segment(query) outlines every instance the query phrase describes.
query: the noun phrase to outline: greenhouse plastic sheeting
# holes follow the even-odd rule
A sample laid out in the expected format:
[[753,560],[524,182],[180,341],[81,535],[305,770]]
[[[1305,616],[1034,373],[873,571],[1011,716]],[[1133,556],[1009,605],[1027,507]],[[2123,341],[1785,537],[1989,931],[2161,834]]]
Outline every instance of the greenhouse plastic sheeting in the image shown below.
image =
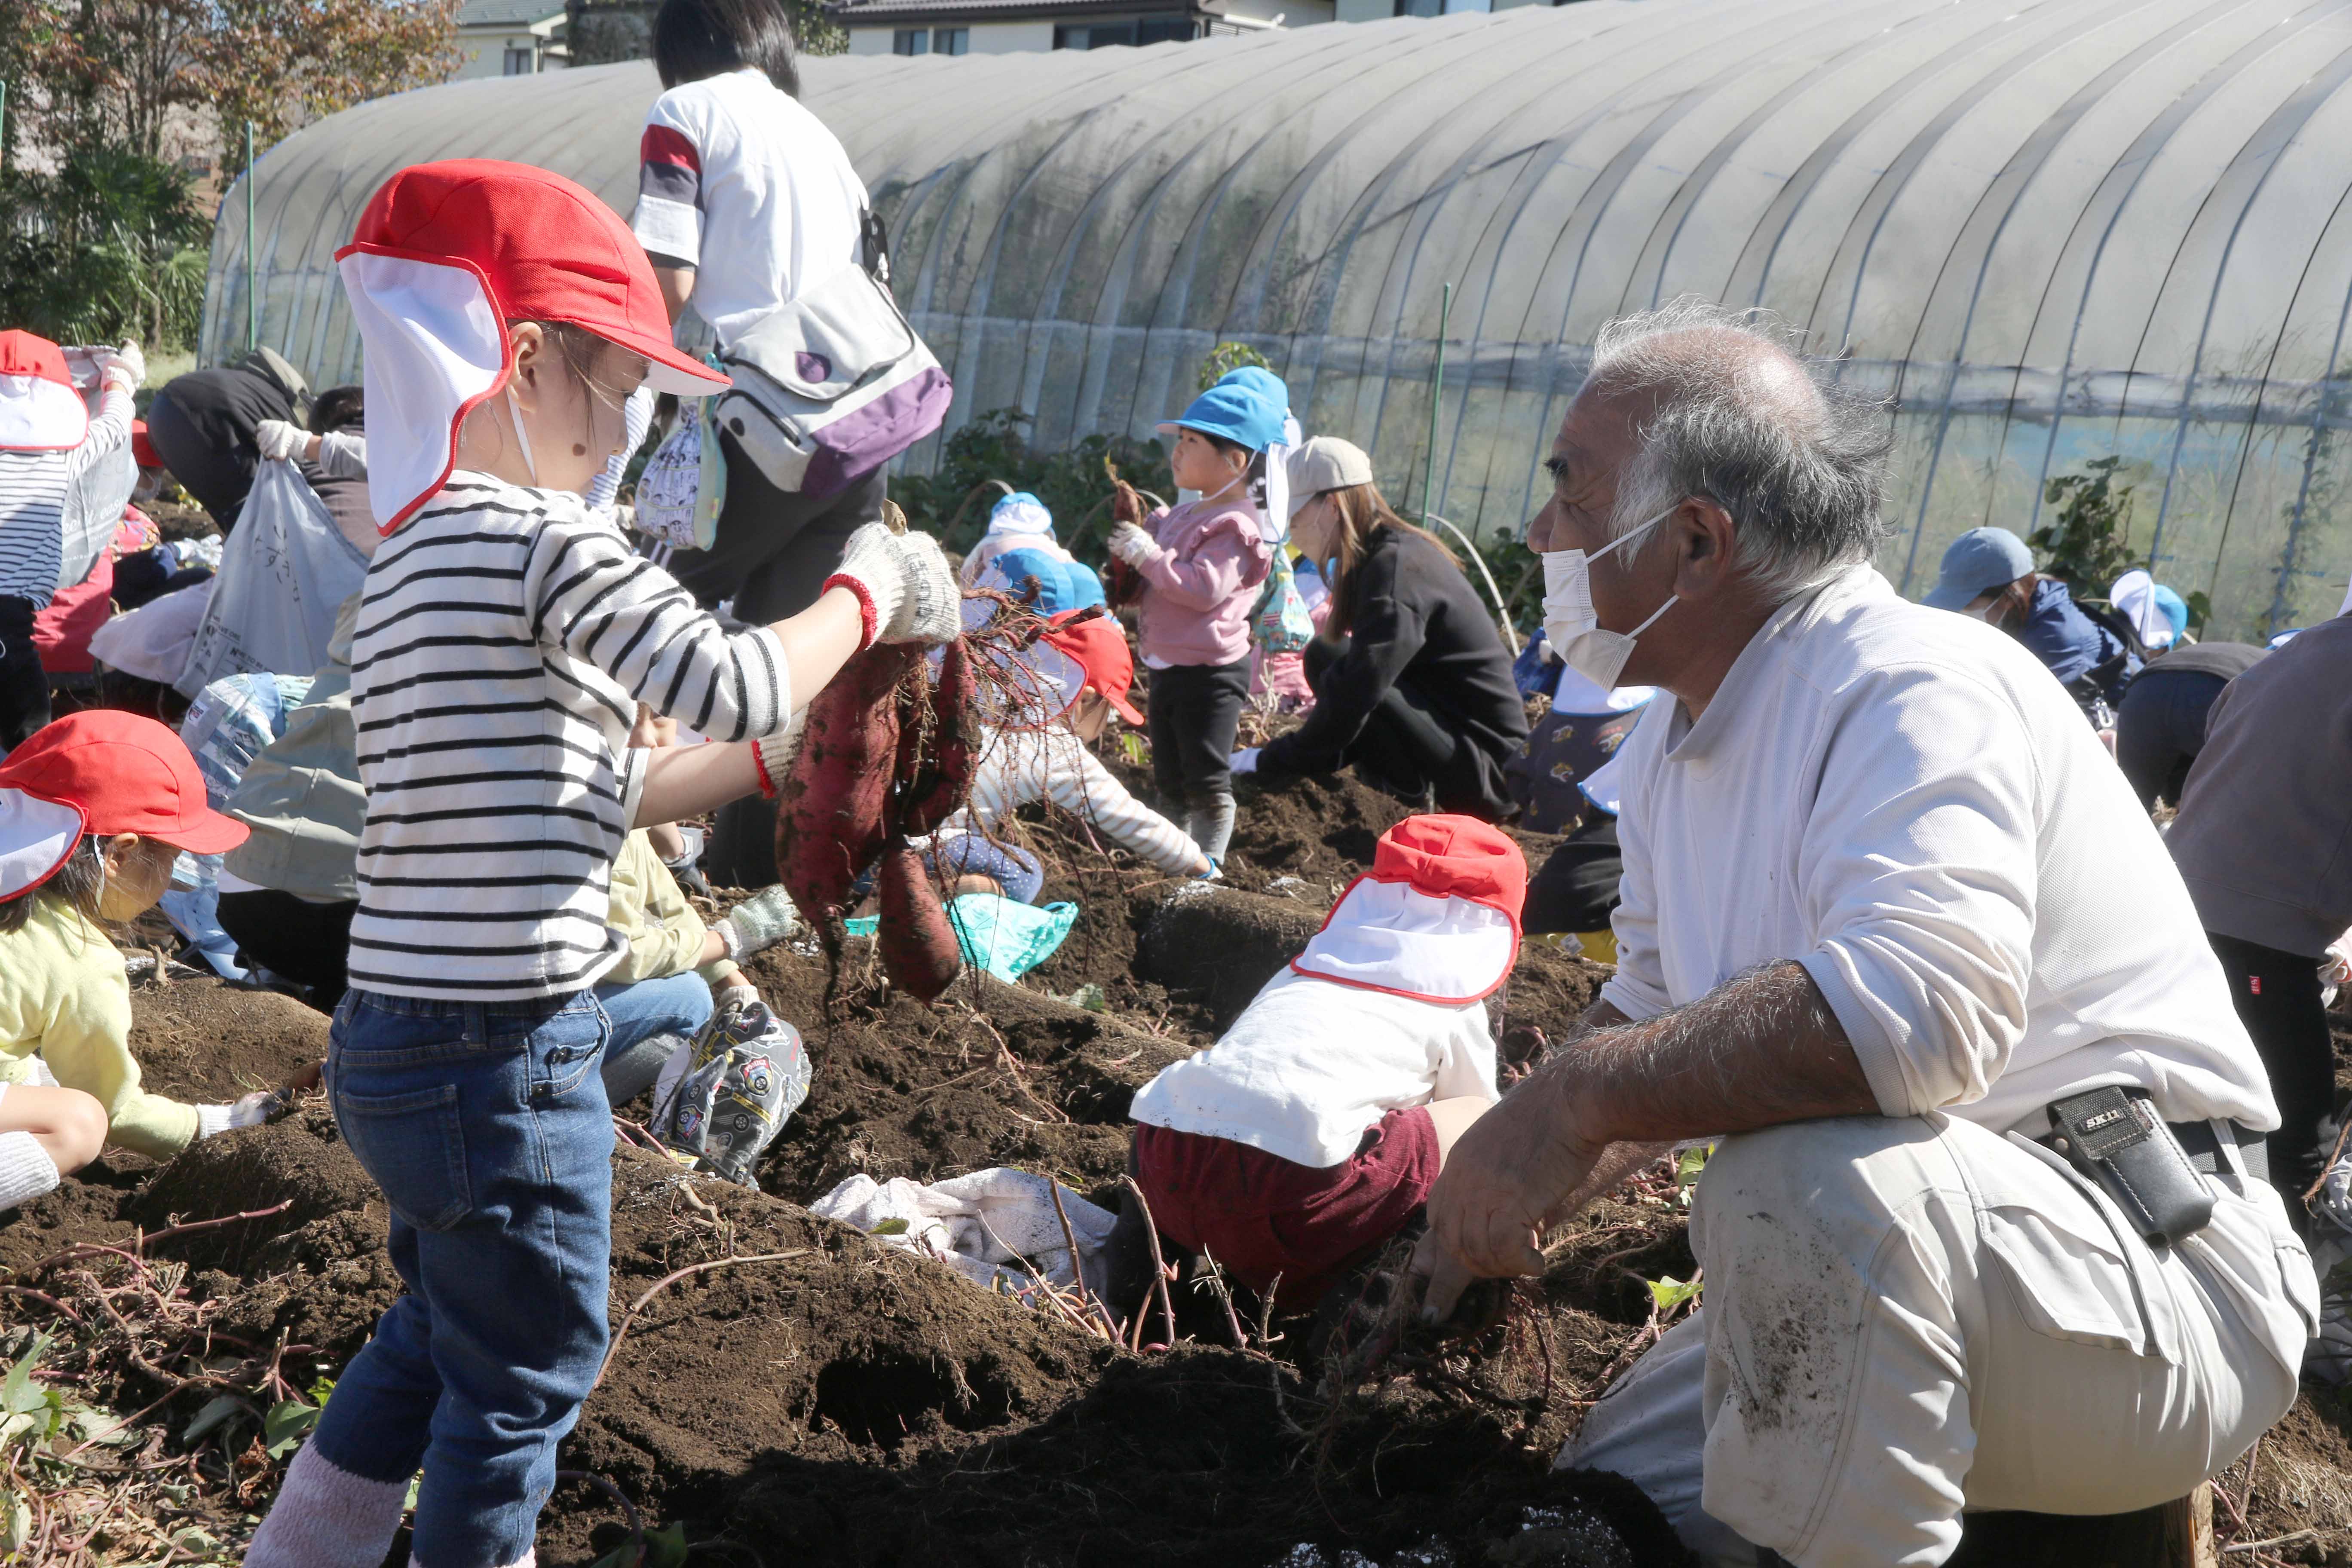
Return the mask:
[[[2352,0],[1595,0],[1559,8],[1324,26],[1145,48],[803,61],[805,101],[841,135],[891,227],[898,292],[958,387],[947,429],[903,459],[920,471],[958,426],[999,407],[1027,410],[1049,447],[1102,430],[1144,434],[1189,397],[1202,354],[1222,339],[1252,343],[1286,377],[1304,425],[1365,444],[1391,498],[1492,535],[1517,529],[1539,498],[1540,459],[1604,321],[1685,293],[1770,309],[1810,330],[1851,382],[1891,401],[1898,443],[1883,569],[1916,595],[1951,537],[1974,525],[2039,526],[2047,479],[2116,453],[2135,487],[2130,540],[2176,588],[2212,594],[2218,632],[2248,637],[2332,614],[2352,562],[2344,331],[2352,285]],[[658,84],[645,63],[451,84],[369,103],[305,129],[257,165],[261,335],[322,384],[356,376],[360,350],[331,264],[368,194],[404,163],[464,154],[543,163],[630,211],[639,127]],[[207,298],[206,358],[241,350],[247,322],[244,184],[223,204]],[[1443,283],[1454,284],[1431,490],[1423,487]]]

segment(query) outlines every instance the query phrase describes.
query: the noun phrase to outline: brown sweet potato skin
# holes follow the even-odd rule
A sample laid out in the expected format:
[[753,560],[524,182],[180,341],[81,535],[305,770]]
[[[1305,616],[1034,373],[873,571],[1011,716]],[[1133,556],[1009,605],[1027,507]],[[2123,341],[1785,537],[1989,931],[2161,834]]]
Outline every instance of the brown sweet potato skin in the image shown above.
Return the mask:
[[777,858],[781,878],[795,903],[825,933],[828,951],[836,951],[839,922],[847,911],[851,886],[885,848],[892,831],[887,814],[898,750],[899,724],[895,691],[921,658],[919,648],[906,644],[878,644],[856,656],[809,704],[803,742],[778,789]]
[[[945,648],[938,682],[925,689],[928,710],[920,725],[902,724],[900,769],[902,810],[898,831],[909,837],[934,832],[967,802],[981,740],[976,669],[967,644],[960,638]],[[910,760],[906,742],[908,734],[919,735],[920,743]]]
[[[1112,608],[1125,608],[1139,602],[1147,585],[1138,570],[1114,555],[1108,560],[1104,582],[1107,601]],[[1142,524],[1148,512],[1142,499],[1130,484],[1114,476],[1114,494],[1111,510],[1114,521]]]
[[878,881],[880,903],[877,945],[884,970],[894,984],[924,1001],[935,1000],[951,985],[961,967],[961,951],[949,918],[916,850],[902,838],[893,840],[882,859]]

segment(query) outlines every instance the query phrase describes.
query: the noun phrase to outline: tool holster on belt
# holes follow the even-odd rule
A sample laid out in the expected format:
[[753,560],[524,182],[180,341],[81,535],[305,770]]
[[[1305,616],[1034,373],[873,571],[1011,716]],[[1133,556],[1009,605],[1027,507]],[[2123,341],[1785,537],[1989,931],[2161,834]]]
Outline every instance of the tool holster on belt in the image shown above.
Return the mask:
[[[2053,1131],[2040,1141],[2098,1183],[2150,1245],[2167,1247],[2202,1228],[2210,1221],[2216,1201],[2204,1175],[2268,1177],[2263,1136],[2231,1122],[2164,1122],[2145,1091],[2110,1085],[2052,1102],[2046,1110]],[[2223,1150],[2224,1131],[2231,1149]]]

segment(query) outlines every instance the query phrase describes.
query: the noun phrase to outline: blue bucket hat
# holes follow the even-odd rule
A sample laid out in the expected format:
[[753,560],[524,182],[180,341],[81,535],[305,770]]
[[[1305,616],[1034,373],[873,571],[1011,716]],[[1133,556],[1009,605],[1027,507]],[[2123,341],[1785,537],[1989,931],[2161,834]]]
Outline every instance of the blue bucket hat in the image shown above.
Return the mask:
[[2008,584],[2035,570],[2032,553],[2016,534],[1997,527],[1980,527],[1962,533],[1948,549],[1942,559],[1938,582],[1921,601],[1928,607],[1958,612],[1984,592]]
[[1289,408],[1286,387],[1279,377],[1261,367],[1246,366],[1228,374],[1196,398],[1181,416],[1157,426],[1158,434],[1173,436],[1185,426],[1230,441],[1256,453],[1283,442]]
[[1038,534],[1052,537],[1055,534],[1051,512],[1034,494],[1025,491],[1014,491],[1001,497],[992,509],[989,533]]
[[1082,563],[1062,561],[1040,549],[1024,547],[1001,552],[991,562],[982,575],[982,584],[1018,594],[1025,590],[1026,583],[1034,577],[1038,586],[1038,596],[1033,607],[1037,614],[1047,616],[1106,603],[1098,575]]

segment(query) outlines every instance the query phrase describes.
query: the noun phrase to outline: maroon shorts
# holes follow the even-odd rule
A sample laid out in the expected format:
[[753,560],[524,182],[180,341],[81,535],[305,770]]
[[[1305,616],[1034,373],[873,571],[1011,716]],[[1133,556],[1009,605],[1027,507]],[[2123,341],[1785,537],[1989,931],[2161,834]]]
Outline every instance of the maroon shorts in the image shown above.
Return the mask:
[[1211,1252],[1228,1275],[1261,1293],[1280,1275],[1284,1308],[1310,1308],[1334,1276],[1394,1236],[1423,1203],[1440,1169],[1440,1152],[1433,1122],[1425,1109],[1416,1107],[1386,1113],[1349,1160],[1330,1168],[1310,1168],[1233,1141],[1139,1123],[1135,1141],[1136,1172],[1160,1232],[1190,1250]]

